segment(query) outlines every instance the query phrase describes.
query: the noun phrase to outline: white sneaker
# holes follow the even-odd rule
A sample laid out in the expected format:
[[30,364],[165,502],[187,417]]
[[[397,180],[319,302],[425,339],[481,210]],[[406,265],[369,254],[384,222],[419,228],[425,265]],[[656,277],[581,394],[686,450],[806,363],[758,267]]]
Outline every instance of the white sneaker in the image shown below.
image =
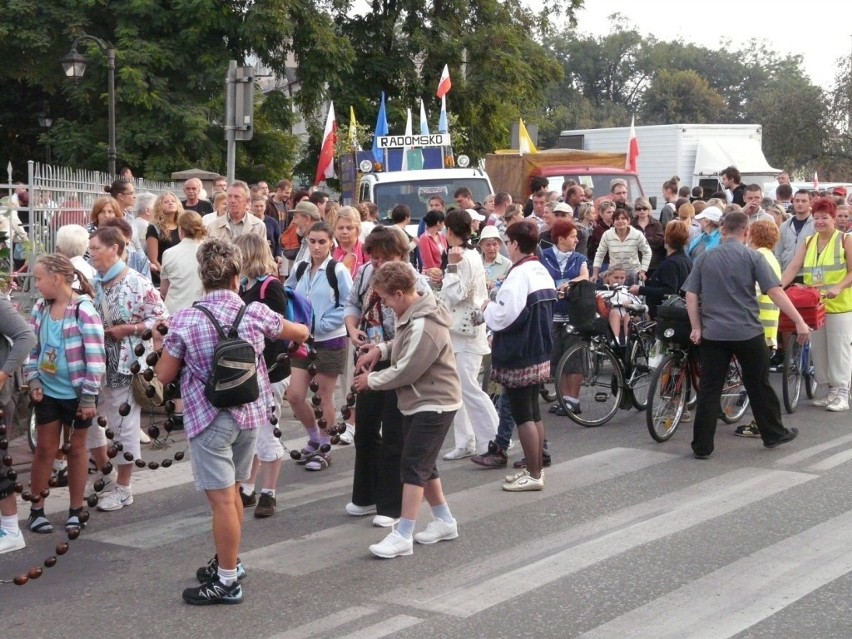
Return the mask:
[[99,500],[97,510],[107,512],[116,511],[133,503],[133,496],[130,488],[125,488],[117,484],[113,491],[109,493]]
[[517,479],[513,482],[507,482],[502,485],[503,490],[511,492],[536,491],[542,490],[544,486],[544,475],[537,479],[527,473],[527,474]]
[[811,403],[812,406],[821,407],[826,407],[833,402],[836,397],[838,393],[838,389],[834,388],[830,388],[827,395],[823,398],[812,400]]
[[143,444],[147,444],[151,442],[151,438],[150,437],[144,429],[140,428],[140,443]]
[[2,554],[22,549],[26,546],[25,540],[22,532],[18,530],[17,534],[8,533],[0,530],[0,554]]
[[364,516],[376,513],[376,505],[360,506],[356,505],[351,502],[346,505],[345,509],[347,514],[353,516]]
[[372,525],[376,527],[381,527],[385,528],[395,526],[399,521],[399,519],[381,515],[377,515],[373,518]]
[[427,545],[433,544],[440,541],[456,539],[458,535],[457,523],[455,519],[450,523],[439,519],[435,519],[427,525],[425,530],[415,534],[414,539],[417,543]]
[[507,449],[507,451],[513,449],[515,445],[515,443],[513,439],[510,439],[509,442]]
[[505,475],[505,481],[508,483],[514,482],[523,476],[529,474],[527,470],[525,469],[518,472],[511,474]]
[[456,448],[449,451],[443,455],[443,460],[456,460],[465,458],[473,456],[475,453],[474,447],[468,447],[466,448]]
[[849,402],[848,398],[849,397],[838,395],[826,406],[826,411],[837,412],[849,411]]
[[340,443],[342,445],[350,445],[354,443],[355,430],[353,424],[345,423],[346,430],[343,434],[339,435]]
[[395,529],[383,539],[380,543],[371,545],[369,549],[371,553],[380,558],[394,558],[400,556],[404,556],[413,554],[413,540],[404,538]]

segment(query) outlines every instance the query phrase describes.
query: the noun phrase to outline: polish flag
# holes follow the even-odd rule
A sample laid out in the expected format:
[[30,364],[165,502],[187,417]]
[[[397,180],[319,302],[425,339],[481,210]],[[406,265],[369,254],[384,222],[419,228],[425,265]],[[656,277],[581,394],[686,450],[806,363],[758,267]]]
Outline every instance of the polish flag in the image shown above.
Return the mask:
[[635,115],[631,120],[631,124],[630,131],[627,154],[625,165],[625,169],[629,171],[636,172],[637,170],[637,159],[639,155],[638,141],[636,136],[635,127]]
[[333,103],[332,101],[329,108],[327,119],[323,135],[323,138],[314,185],[317,185],[324,180],[330,178],[335,177],[334,164],[334,148],[337,138],[337,124],[335,118]]
[[815,170],[813,180],[813,190],[819,190],[819,182],[817,173]]
[[437,98],[442,99],[449,92],[452,86],[448,69],[448,65],[445,64],[440,78],[439,85],[436,92]]

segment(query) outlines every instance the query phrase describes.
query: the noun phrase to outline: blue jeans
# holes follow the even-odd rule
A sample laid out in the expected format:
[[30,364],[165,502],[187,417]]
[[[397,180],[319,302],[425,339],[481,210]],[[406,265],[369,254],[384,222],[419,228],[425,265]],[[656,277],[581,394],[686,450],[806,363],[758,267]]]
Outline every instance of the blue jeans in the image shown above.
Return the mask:
[[499,419],[497,433],[495,439],[495,444],[502,449],[507,449],[514,429],[516,425],[512,417],[509,400],[504,388],[497,402],[497,409]]

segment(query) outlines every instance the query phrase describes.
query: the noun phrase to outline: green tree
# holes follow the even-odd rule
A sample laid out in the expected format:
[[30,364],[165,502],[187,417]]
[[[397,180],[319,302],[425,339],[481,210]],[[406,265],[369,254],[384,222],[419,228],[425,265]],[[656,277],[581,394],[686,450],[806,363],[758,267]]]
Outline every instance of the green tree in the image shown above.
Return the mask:
[[643,124],[692,123],[700,124],[718,122],[726,106],[726,100],[709,86],[709,82],[691,70],[673,72],[663,68],[658,72],[643,96],[641,112]]

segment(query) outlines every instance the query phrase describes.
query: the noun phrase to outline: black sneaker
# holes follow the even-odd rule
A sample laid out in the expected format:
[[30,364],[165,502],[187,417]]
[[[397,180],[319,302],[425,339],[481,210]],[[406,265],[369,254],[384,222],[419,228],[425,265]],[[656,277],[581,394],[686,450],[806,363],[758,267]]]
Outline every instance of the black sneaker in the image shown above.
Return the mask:
[[254,507],[257,503],[257,498],[256,491],[253,491],[249,494],[245,493],[241,487],[239,491],[243,507]]
[[254,512],[254,518],[266,518],[272,516],[276,511],[276,498],[271,494],[261,492],[256,508]]
[[764,447],[771,449],[794,440],[797,436],[799,432],[797,428],[790,428],[784,435],[777,440],[773,442],[764,442]]
[[[218,556],[216,554],[206,565],[199,568],[196,572],[196,576],[199,582],[203,584],[209,581],[213,576],[217,575],[219,566],[218,561]],[[238,558],[237,563],[237,580],[242,581],[246,576],[246,572],[241,561]]]
[[225,586],[220,582],[217,574],[214,574],[208,581],[196,587],[191,587],[184,590],[182,596],[183,599],[187,604],[201,606],[205,605],[226,604],[238,604],[242,603],[243,597],[242,589],[238,580],[229,586]]
[[[552,463],[552,460],[550,455],[544,452],[542,462],[543,467],[550,467]],[[513,464],[513,467],[522,469],[527,467],[526,459],[522,458],[521,460],[517,461]]]

